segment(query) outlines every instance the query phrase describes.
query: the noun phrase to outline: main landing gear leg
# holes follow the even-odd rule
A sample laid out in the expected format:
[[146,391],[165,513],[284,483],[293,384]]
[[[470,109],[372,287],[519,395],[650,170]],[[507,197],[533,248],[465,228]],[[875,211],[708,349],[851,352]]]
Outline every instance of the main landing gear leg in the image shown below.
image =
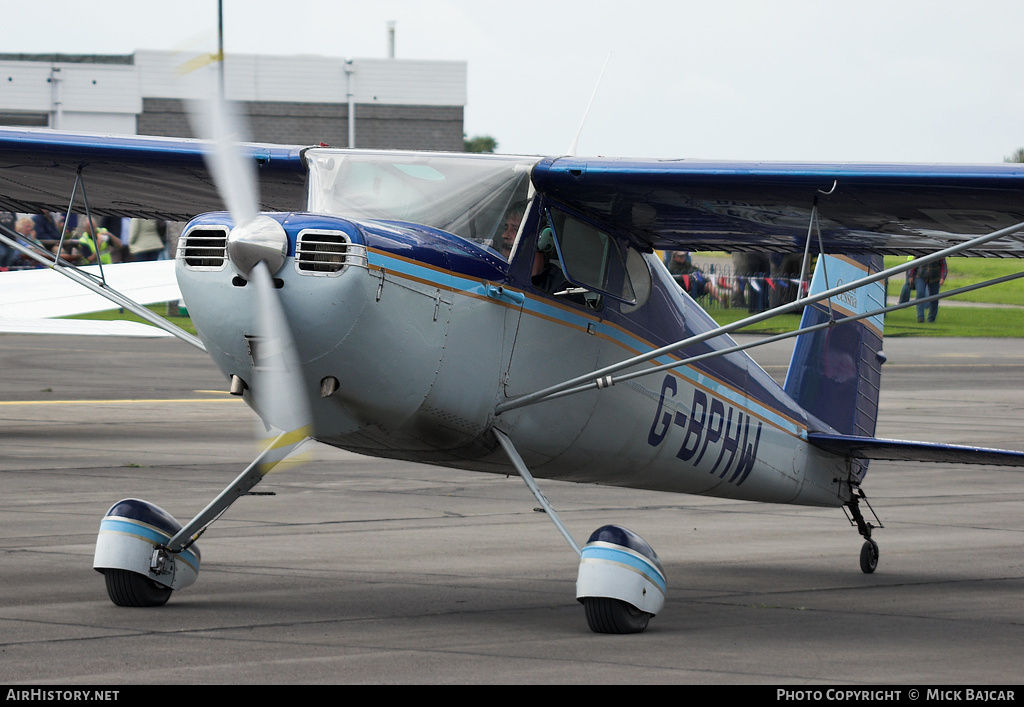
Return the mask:
[[659,612],[663,605],[666,586],[663,569],[655,553],[643,539],[628,529],[612,525],[602,526],[591,535],[586,546],[581,549],[544,496],[509,438],[501,430],[493,429],[496,439],[541,506],[580,558],[577,582],[577,600],[584,605],[589,626],[593,632],[620,634],[641,632],[646,629],[650,618]]
[[172,592],[190,585],[196,581],[200,565],[200,554],[195,542],[199,535],[236,500],[247,493],[278,463],[306,439],[303,433],[287,433],[279,436],[229,486],[189,523],[183,526],[167,512],[152,503],[137,499],[125,499],[112,506],[102,521],[94,555],[94,568],[105,575],[108,595],[113,603],[119,606],[160,606],[167,602]]
[[[854,494],[852,498],[845,506],[851,523],[857,527],[859,532],[865,539],[860,555],[860,565],[863,572],[869,574],[874,572],[877,567],[879,556],[879,549],[877,543],[871,538],[872,530],[877,527],[883,527],[867,500],[862,490],[858,487],[854,489]],[[861,512],[859,504],[860,500],[864,500],[865,504],[878,522],[877,526],[867,521]]]

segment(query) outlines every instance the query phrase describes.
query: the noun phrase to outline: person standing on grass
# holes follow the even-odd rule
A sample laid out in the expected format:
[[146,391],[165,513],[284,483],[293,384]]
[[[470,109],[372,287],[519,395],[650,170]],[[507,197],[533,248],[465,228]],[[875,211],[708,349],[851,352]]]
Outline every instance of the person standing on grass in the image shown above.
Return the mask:
[[[915,283],[916,299],[920,300],[926,297],[937,295],[947,276],[947,266],[945,258],[909,270],[909,278]],[[928,323],[935,322],[937,316],[939,303],[937,299],[929,303],[917,305],[917,321],[922,324],[925,320],[926,306]]]

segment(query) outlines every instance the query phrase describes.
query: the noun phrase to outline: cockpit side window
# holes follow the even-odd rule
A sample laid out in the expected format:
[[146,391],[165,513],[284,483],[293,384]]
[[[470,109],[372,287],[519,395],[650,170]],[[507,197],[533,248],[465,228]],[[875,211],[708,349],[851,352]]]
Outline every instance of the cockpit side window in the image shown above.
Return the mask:
[[649,279],[649,272],[637,268],[633,257],[628,267],[627,262],[631,249],[608,233],[560,209],[549,208],[547,212],[555,251],[552,258],[557,260],[565,279],[577,288],[602,295],[606,295],[627,305],[638,305],[638,291],[645,297],[649,292],[649,284],[640,283],[639,290],[634,286],[631,275]]

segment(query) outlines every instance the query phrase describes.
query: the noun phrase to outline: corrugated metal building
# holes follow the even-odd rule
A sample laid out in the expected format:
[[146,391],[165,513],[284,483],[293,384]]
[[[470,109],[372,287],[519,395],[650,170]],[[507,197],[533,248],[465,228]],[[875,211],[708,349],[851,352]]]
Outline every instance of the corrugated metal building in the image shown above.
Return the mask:
[[[225,96],[241,104],[249,117],[249,140],[289,144],[328,144],[339,147],[388,148],[459,151],[463,149],[463,119],[466,100],[466,62],[394,59],[345,59],[313,56],[229,55],[224,62]],[[196,97],[196,84],[179,76],[184,59],[171,53],[139,50],[135,54],[111,56],[0,54],[0,124],[47,127],[73,131],[189,137],[193,136],[183,100]],[[350,126],[350,108],[356,118]]]

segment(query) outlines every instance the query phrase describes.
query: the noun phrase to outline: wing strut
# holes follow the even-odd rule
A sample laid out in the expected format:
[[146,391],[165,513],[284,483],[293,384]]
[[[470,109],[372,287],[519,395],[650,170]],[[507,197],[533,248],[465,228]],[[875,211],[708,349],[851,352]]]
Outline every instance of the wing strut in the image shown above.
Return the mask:
[[687,365],[748,349],[773,343],[804,334],[869,318],[906,308],[957,295],[1024,277],[1024,272],[1021,272],[966,286],[924,298],[911,300],[906,303],[893,305],[857,315],[850,315],[840,320],[831,320],[815,325],[741,344],[673,362],[617,376],[606,375],[600,379],[549,395],[535,402],[546,401],[597,388],[605,388],[620,382]]
[[56,252],[57,256],[62,251],[65,238],[77,191],[81,187],[82,196],[85,209],[86,222],[90,227],[90,233],[93,243],[93,248],[99,270],[101,283],[106,286],[106,281],[99,249],[99,236],[92,227],[94,223],[86,194],[84,181],[82,177],[82,164],[77,167],[75,182],[62,228],[60,239]]
[[[816,231],[819,249],[819,253],[824,254],[825,250],[823,244],[818,216],[818,197],[816,193],[813,200],[807,235],[805,242],[805,248],[801,264],[799,293],[804,293],[805,279],[808,275],[812,230]],[[822,260],[822,267],[825,284],[825,289],[828,289],[828,279],[826,263]],[[835,179],[832,186],[828,193],[819,189],[818,193],[825,195],[833,193],[839,183]],[[830,297],[827,302],[829,311],[829,320],[835,320]]]
[[[1023,222],[973,239],[859,279],[826,290],[816,295],[807,297],[679,341],[546,388],[497,405],[495,409],[496,414],[567,394],[589,389],[607,387],[628,376],[613,379],[612,374],[673,352],[717,337],[782,314],[800,309],[806,306],[887,278],[958,253],[1024,229]],[[1018,274],[992,280],[976,287],[961,288],[934,297],[938,299],[1022,276]],[[723,351],[669,364],[663,367],[673,367],[727,352]],[[901,308],[897,305],[845,321],[852,321]],[[654,372],[661,368],[652,368],[629,375],[635,377]],[[924,298],[902,306],[917,305],[933,298]],[[795,335],[812,329],[806,329],[788,334]]]
[[578,556],[582,554],[582,550],[562,522],[559,517],[537,485],[535,481],[512,442],[504,433],[497,429],[492,429],[493,433],[509,459],[528,487],[549,517],[572,547]]

